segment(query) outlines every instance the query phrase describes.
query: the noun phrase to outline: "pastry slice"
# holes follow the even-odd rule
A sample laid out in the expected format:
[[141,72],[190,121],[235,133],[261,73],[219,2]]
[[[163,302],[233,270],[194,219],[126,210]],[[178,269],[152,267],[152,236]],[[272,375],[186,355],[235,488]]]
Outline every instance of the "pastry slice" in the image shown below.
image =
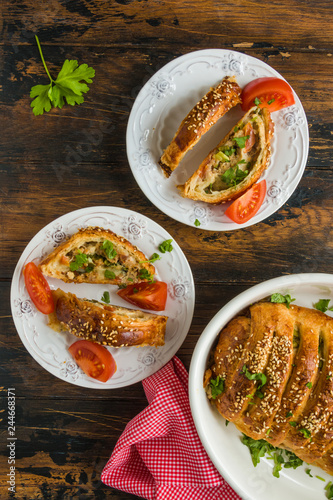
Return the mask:
[[141,346],[152,346],[156,347],[164,345],[167,317],[150,313],[102,303],[97,301],[77,298],[74,294],[57,289],[53,294],[55,305],[55,312],[49,315],[49,326],[56,331],[66,331],[82,339],[109,346],[116,347]]
[[215,87],[210,89],[188,114],[181,123],[174,137],[171,142],[165,150],[159,161],[161,167],[165,176],[169,177],[179,164],[188,151],[192,149],[202,136],[229,110],[240,102],[241,89],[238,85],[234,77],[225,77],[220,84]]
[[259,178],[270,162],[271,150],[270,144],[274,131],[274,125],[269,111],[265,108],[252,107],[224,138],[215,149],[210,152],[193,175],[188,179],[184,185],[177,186],[183,196],[195,200],[199,200],[213,204],[220,204],[237,198],[251,187]]
[[111,284],[120,285],[148,281],[154,276],[155,269],[142,252],[123,237],[116,234],[111,231],[98,227],[90,227],[81,229],[58,247],[40,263],[39,267],[43,274],[50,277],[60,279],[65,282]]

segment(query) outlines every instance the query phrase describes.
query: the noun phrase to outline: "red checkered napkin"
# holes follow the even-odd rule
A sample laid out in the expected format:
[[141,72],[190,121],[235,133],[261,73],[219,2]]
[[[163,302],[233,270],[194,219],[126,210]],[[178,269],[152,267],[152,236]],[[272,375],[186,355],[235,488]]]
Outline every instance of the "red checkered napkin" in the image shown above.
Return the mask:
[[102,481],[108,486],[140,496],[149,500],[239,500],[240,498],[225,481],[217,471],[205,451],[199,439],[191,414],[188,395],[188,375],[184,366],[178,358],[174,357],[168,364],[156,373],[143,381],[143,386],[150,405],[128,423],[102,473]]

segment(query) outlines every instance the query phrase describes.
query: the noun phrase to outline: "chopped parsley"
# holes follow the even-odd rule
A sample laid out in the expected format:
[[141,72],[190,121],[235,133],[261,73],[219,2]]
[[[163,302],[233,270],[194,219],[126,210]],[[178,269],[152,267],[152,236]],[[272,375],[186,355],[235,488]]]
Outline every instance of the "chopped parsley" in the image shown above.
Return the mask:
[[227,170],[224,173],[221,177],[222,181],[230,187],[235,186],[241,182],[248,174],[247,170],[244,171],[238,167],[238,163],[235,167],[231,167]]
[[110,295],[108,291],[105,291],[103,294],[103,295],[101,299],[104,302],[108,304],[110,304]]
[[313,475],[311,473],[311,469],[308,468],[305,470],[306,474],[308,474],[312,479]]
[[158,253],[153,253],[149,260],[139,262],[142,263],[152,263],[156,261],[161,259],[161,258]]
[[311,433],[308,429],[302,428],[303,429],[299,429],[299,432],[303,434],[306,439],[307,437],[307,439],[311,437]]
[[70,267],[69,265],[71,271],[76,271],[83,267],[83,265],[87,263],[88,261],[88,256],[85,254],[79,251],[78,252],[75,256],[75,260],[70,263]]
[[275,293],[271,295],[270,300],[271,302],[276,303],[285,303],[288,309],[290,307],[290,303],[296,300],[297,299],[291,298],[291,296],[289,294],[283,295],[279,293]]
[[297,422],[295,421],[290,421],[289,423],[292,427],[296,427],[297,426]]
[[108,240],[104,240],[102,245],[102,249],[103,249],[108,259],[112,260],[113,259],[116,257],[117,253],[114,249],[113,247],[113,243],[112,242]]
[[231,147],[222,146],[224,147],[219,148],[219,152],[220,151],[225,155],[228,157],[232,156],[232,154],[234,154],[236,150],[235,148],[230,146]]
[[145,279],[151,282],[153,281],[153,277],[149,272],[147,269],[141,269],[139,272],[139,276],[141,279]]
[[236,143],[239,148],[242,149],[245,147],[246,140],[249,139],[250,136],[248,135],[240,137],[234,137],[233,139]]
[[195,219],[194,224],[196,227],[200,226],[201,224],[199,220],[197,219]]
[[173,241],[172,239],[168,239],[161,243],[158,248],[162,253],[171,252],[173,250],[172,241]]
[[314,307],[318,310],[325,313],[327,310],[332,311],[333,311],[333,307],[329,307],[329,305],[330,299],[320,299],[316,304],[315,302]]
[[260,99],[257,97],[254,99],[254,104],[257,106],[259,106],[261,103]]
[[307,388],[311,389],[312,387],[312,382],[308,382],[306,385]]
[[300,459],[293,453],[287,450],[283,450],[275,447],[263,439],[255,440],[243,434],[242,443],[248,447],[250,451],[252,460],[254,466],[258,465],[262,457],[266,456],[274,461],[273,476],[279,478],[282,467],[287,468],[296,468],[302,465],[303,461]]
[[330,500],[332,500],[333,498],[333,484],[330,480],[325,487],[326,493],[326,497]]
[[223,392],[224,388],[224,379],[223,379],[219,376],[218,375],[216,379],[210,379],[210,383],[209,386],[211,390],[211,395],[212,399],[215,399]]
[[290,410],[286,415],[286,418],[288,418],[292,416],[293,416],[293,414]]
[[266,374],[262,373],[250,373],[247,368],[245,364],[242,369],[242,373],[250,380],[256,380],[260,382],[256,390],[256,391],[255,395],[261,399],[263,399],[264,395],[262,391],[261,392],[262,387],[266,384],[267,380]]
[[107,269],[106,269],[104,273],[104,277],[108,279],[113,279],[111,280],[115,279],[116,276],[114,272]]

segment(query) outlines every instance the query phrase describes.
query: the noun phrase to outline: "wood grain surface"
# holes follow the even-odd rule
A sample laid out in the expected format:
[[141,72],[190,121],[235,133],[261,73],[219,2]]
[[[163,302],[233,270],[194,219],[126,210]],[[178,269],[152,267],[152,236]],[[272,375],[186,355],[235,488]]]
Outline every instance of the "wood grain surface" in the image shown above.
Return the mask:
[[[37,364],[24,347],[14,327],[9,300],[11,280],[18,259],[33,236],[52,220],[75,209],[99,205],[111,205],[135,210],[154,220],[168,231],[182,248],[192,269],[196,287],[196,302],[192,326],[178,354],[188,370],[194,347],[205,325],[225,303],[252,285],[277,276],[305,272],[333,273],[332,213],[333,145],[332,103],[333,85],[333,5],[331,0],[273,0],[266,4],[258,0],[192,1],[126,0],[2,0],[1,80],[0,189],[1,204],[0,287],[1,403],[2,432],[0,462],[1,477],[0,498],[31,499],[96,499],[131,500],[135,496],[109,488],[101,483],[100,474],[126,424],[147,405],[141,383],[121,389],[96,392],[69,384],[54,377]],[[126,124],[135,98],[146,81],[165,64],[183,54],[205,48],[232,49],[258,58],[271,66],[285,77],[301,99],[309,123],[310,149],[305,172],[297,188],[285,205],[267,219],[256,225],[230,232],[214,232],[186,226],[164,215],[142,193],[129,168],[126,155]],[[37,117],[31,112],[29,92],[33,85],[48,83],[34,38],[35,33],[39,36],[51,75],[57,74],[65,58],[76,59],[93,67],[97,73],[83,104],[75,107],[66,106]],[[8,464],[7,431],[7,390],[10,386],[16,393],[16,494],[9,497],[7,481]]]

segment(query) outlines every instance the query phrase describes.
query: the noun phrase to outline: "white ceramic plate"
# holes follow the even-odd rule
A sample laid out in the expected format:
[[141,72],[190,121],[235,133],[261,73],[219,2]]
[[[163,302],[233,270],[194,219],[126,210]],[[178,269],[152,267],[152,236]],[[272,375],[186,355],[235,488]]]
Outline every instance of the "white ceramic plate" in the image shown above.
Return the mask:
[[[23,343],[28,351],[40,365],[58,378],[79,386],[98,389],[111,389],[134,384],[154,373],[170,360],[180,347],[186,337],[192,320],[195,297],[193,278],[188,262],[180,248],[169,233],[156,223],[141,214],[121,208],[111,207],[93,207],[75,211],[61,217],[49,224],[32,239],[21,256],[14,272],[11,289],[11,307],[15,325]],[[47,326],[47,317],[37,311],[30,299],[25,287],[22,271],[26,263],[33,261],[37,264],[42,258],[48,254],[66,237],[75,233],[80,227],[97,226],[103,227],[123,236],[140,249],[148,258],[156,251],[162,258],[155,262],[156,278],[168,284],[168,294],[165,312],[157,313],[168,316],[164,346],[158,348],[150,347],[108,348],[116,360],[117,370],[113,377],[106,383],[100,382],[86,376],[73,360],[68,352],[68,347],[79,338],[68,333],[62,334],[57,333]],[[65,291],[74,293],[79,297],[100,300],[105,290],[109,290],[111,304],[134,308],[117,295],[118,286],[87,284],[67,284],[57,279],[47,278],[51,289],[61,288]],[[158,249],[159,244],[168,239],[172,239],[173,251],[162,254]]]
[[258,59],[238,52],[219,49],[210,49],[193,52],[182,56],[170,62],[161,69],[146,83],[137,96],[130,115],[127,130],[127,152],[129,163],[136,181],[143,192],[161,211],[178,221],[194,227],[194,220],[200,220],[200,229],[219,231],[233,230],[255,224],[270,216],[286,202],[293,192],[301,179],[307,161],[309,142],[307,119],[299,98],[295,95],[295,105],[273,113],[272,117],[275,123],[275,135],[272,142],[272,157],[270,166],[261,178],[267,181],[267,196],[258,213],[246,223],[239,225],[230,220],[224,213],[229,204],[214,206],[205,203],[182,198],[176,186],[185,182],[198,167],[210,150],[214,148],[244,113],[238,105],[217,122],[215,126],[203,136],[196,146],[188,153],[168,180],[157,163],[163,151],[170,142],[184,117],[209,89],[228,75],[235,75],[241,88],[254,79],[267,76],[282,77],[276,70]]
[[[280,478],[275,478],[272,474],[272,460],[262,459],[259,465],[254,469],[248,448],[242,444],[240,438],[241,434],[232,423],[225,427],[225,421],[208,401],[203,386],[203,377],[210,351],[221,329],[227,323],[245,307],[276,292],[288,294],[297,299],[294,303],[301,306],[310,307],[320,299],[324,298],[333,300],[333,275],[325,274],[296,274],[270,280],[255,286],[237,296],[223,307],[214,317],[207,326],[200,337],[194,351],[190,366],[189,383],[189,392],[191,408],[197,430],[204,447],[216,467],[226,480],[244,500],[315,500],[325,499],[324,486],[333,478],[320,469],[313,466],[303,466],[296,469],[281,469]],[[309,467],[314,478],[309,477],[304,470]],[[317,475],[323,478],[324,482],[315,477]]]

